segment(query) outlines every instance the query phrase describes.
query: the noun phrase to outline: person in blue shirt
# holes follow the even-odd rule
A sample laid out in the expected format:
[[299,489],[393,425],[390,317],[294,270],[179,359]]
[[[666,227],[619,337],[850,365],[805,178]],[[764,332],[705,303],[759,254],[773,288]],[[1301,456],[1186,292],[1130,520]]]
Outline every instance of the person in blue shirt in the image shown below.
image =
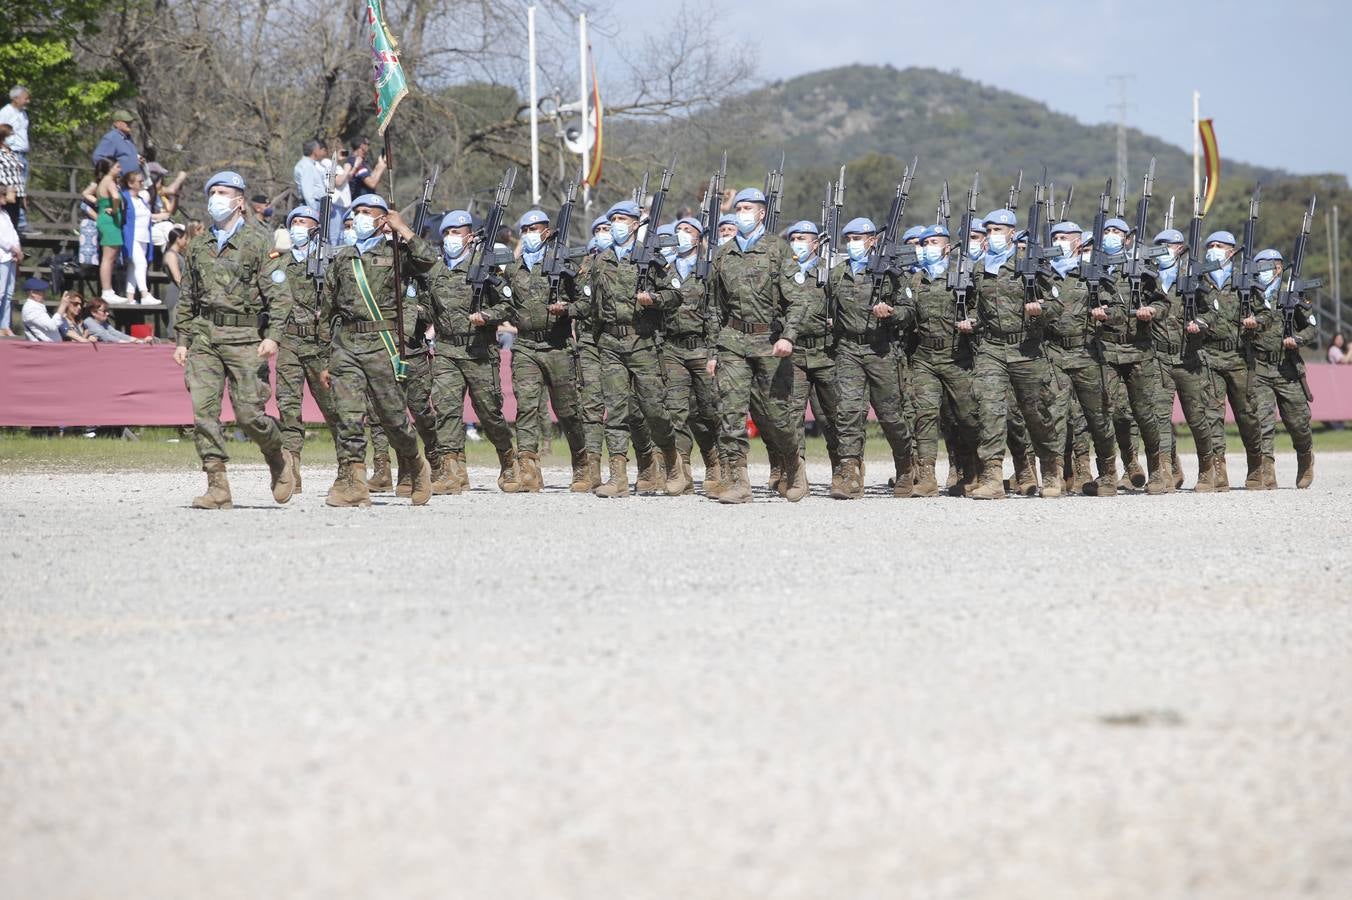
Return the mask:
[[141,169],[143,160],[132,138],[132,114],[123,108],[112,112],[112,128],[103,136],[92,155],[93,162],[97,164],[98,160],[106,158],[115,160],[121,165],[121,171],[124,176]]

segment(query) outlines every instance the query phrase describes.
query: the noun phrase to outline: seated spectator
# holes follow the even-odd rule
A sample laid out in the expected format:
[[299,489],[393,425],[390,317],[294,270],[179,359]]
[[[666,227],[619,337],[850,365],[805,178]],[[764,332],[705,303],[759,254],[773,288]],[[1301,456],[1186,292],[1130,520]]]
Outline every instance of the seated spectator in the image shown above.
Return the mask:
[[88,316],[84,321],[85,332],[96,341],[111,343],[153,343],[154,338],[135,338],[119,330],[110,319],[110,309],[108,304],[100,298],[95,298],[88,302]]
[[22,310],[22,319],[25,337],[32,342],[61,342],[63,338],[62,330],[63,322],[60,314],[65,310],[59,308],[57,316],[48,313],[45,304],[45,296],[50,286],[46,281],[38,278],[29,278],[23,283],[23,288],[27,294]]
[[83,323],[84,300],[83,295],[76,291],[65,291],[57,311],[59,322],[64,340],[82,343],[92,343],[96,340],[89,335]]
[[1352,364],[1352,354],[1349,354],[1345,337],[1341,334],[1335,334],[1327,350],[1327,359],[1330,364]]
[[12,301],[19,265],[23,258],[23,252],[19,236],[14,225],[7,216],[0,216],[0,337],[15,337],[12,328]]

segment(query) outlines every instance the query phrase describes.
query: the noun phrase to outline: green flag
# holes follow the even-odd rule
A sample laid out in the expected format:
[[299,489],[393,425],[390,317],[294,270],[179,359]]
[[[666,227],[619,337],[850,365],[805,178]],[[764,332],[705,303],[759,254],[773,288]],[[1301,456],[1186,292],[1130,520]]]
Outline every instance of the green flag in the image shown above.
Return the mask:
[[397,55],[395,41],[386,24],[380,0],[367,0],[367,16],[371,34],[372,68],[379,133],[384,134],[400,100],[408,93],[407,81]]

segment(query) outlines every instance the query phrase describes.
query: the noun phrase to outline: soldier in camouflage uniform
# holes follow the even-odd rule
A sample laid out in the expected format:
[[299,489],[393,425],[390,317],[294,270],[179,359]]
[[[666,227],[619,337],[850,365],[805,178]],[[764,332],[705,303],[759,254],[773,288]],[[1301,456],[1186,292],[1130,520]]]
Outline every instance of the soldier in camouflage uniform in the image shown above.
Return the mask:
[[1052,372],[1042,348],[1044,322],[1060,314],[1060,301],[1050,293],[1050,284],[1041,278],[1032,297],[1025,296],[1025,286],[1013,269],[1013,234],[1017,222],[1013,211],[1000,208],[986,217],[986,240],[975,242],[969,237],[967,252],[976,258],[972,268],[977,314],[957,326],[964,333],[980,332],[981,342],[975,366],[974,390],[977,396],[980,434],[978,452],[982,467],[980,481],[968,495],[975,499],[1002,499],[1006,495],[1002,476],[1004,445],[1008,437],[1009,395],[1022,412],[1032,446],[1042,465],[1042,497],[1057,498],[1063,493],[1061,458],[1065,442],[1065,427],[1052,418],[1051,409],[1054,393]]
[[[707,370],[710,349],[717,341],[718,326],[706,303],[706,281],[696,273],[702,233],[699,220],[685,217],[673,229],[676,247],[670,251],[671,287],[680,296],[680,305],[664,314],[662,351],[667,383],[666,401],[686,482],[691,482],[690,459],[694,446],[699,445],[705,468],[704,488],[717,494],[718,474],[717,430],[718,426],[717,388]],[[686,493],[694,491],[692,482]]]
[[550,234],[548,214],[538,209],[528,211],[518,222],[522,251],[519,263],[507,266],[507,284],[502,290],[510,306],[510,319],[519,330],[512,347],[512,382],[517,401],[518,483],[522,492],[538,492],[544,487],[538,461],[541,444],[548,446],[552,430],[543,398],[547,396],[569,445],[573,470],[572,491],[586,491],[587,461],[579,406],[577,364],[571,347],[573,310],[580,311],[589,305],[586,297],[577,295],[573,278],[563,277],[558,297],[551,297],[549,281],[541,266],[546,251],[545,242]]
[[913,437],[903,409],[903,385],[897,355],[904,354],[898,337],[916,317],[910,287],[902,287],[896,274],[886,274],[879,289],[865,270],[878,233],[871,219],[854,218],[841,229],[848,258],[845,264],[832,269],[830,289],[839,411],[838,422],[841,463],[839,487],[832,487],[833,499],[856,499],[863,496],[863,457],[868,408],[871,404],[892,451],[895,467],[893,496],[910,497],[914,486]]
[[424,313],[435,329],[435,355],[432,360],[432,406],[435,417],[435,453],[442,462],[441,473],[434,471],[433,492],[456,494],[470,487],[465,452],[464,404],[467,392],[484,433],[495,448],[500,464],[499,489],[511,493],[518,489],[511,429],[503,418],[499,347],[495,334],[497,326],[509,318],[510,306],[495,289],[487,285],[481,309],[474,311],[473,289],[465,277],[474,250],[472,217],[466,210],[448,212],[440,221],[441,255],[428,274]]
[[1248,467],[1246,486],[1261,486],[1262,450],[1260,427],[1254,409],[1250,385],[1250,371],[1241,338],[1243,300],[1232,281],[1233,257],[1236,247],[1234,235],[1227,231],[1217,231],[1208,236],[1205,243],[1208,261],[1223,263],[1222,267],[1207,274],[1208,304],[1200,304],[1196,325],[1203,335],[1205,352],[1215,392],[1210,418],[1212,425],[1212,445],[1216,453],[1215,490],[1226,491],[1230,486],[1225,461],[1224,401],[1228,398],[1246,452]]
[[305,428],[302,418],[303,386],[308,386],[336,442],[336,414],[331,391],[319,376],[328,368],[328,347],[330,338],[328,324],[319,320],[317,289],[307,277],[307,263],[311,242],[319,224],[319,213],[308,206],[298,206],[288,214],[286,224],[293,248],[285,254],[274,251],[285,265],[286,285],[292,296],[291,312],[283,327],[276,364],[276,397],[283,435],[284,448],[292,458],[295,469],[295,493],[301,493],[300,461],[305,439]]
[[1253,314],[1241,321],[1254,365],[1251,380],[1251,392],[1260,430],[1262,454],[1261,484],[1254,489],[1276,489],[1274,443],[1278,413],[1297,452],[1297,488],[1308,488],[1313,480],[1314,460],[1309,401],[1305,393],[1305,367],[1298,350],[1317,338],[1314,315],[1307,302],[1295,307],[1292,335],[1286,336],[1284,318],[1278,302],[1283,263],[1280,253],[1274,249],[1266,249],[1255,255],[1255,261],[1271,260],[1276,268],[1258,273],[1258,280],[1264,284],[1253,302]]
[[779,461],[789,490],[799,497],[807,494],[806,472],[797,463],[797,439],[788,427],[787,408],[794,390],[792,356],[796,334],[788,323],[788,298],[783,297],[781,276],[788,253],[785,243],[766,233],[767,202],[763,191],[747,187],[734,196],[735,235],[724,239],[728,224],[720,222],[720,246],[713,265],[713,303],[721,324],[716,355],[710,357],[709,372],[716,377],[719,390],[721,484],[718,502],[728,504],[751,502],[753,495],[747,473],[748,435],[746,424],[748,412],[754,417],[773,464]]
[[[792,360],[794,371],[793,397],[788,410],[788,424],[796,437],[798,466],[806,467],[804,418],[810,392],[815,398],[814,415],[826,444],[832,472],[832,483],[838,486],[841,475],[841,459],[837,421],[839,414],[839,397],[836,385],[835,364],[829,349],[831,341],[827,285],[821,283],[818,268],[823,264],[819,256],[819,228],[813,223],[804,219],[789,228],[790,253],[780,274],[783,295],[790,300],[785,322],[795,336]],[[786,496],[791,485],[785,485]]]
[[408,422],[408,397],[401,379],[402,365],[398,350],[399,338],[416,320],[416,307],[405,305],[403,322],[396,321],[394,267],[397,252],[402,276],[425,274],[436,261],[436,250],[422,238],[377,194],[364,194],[353,201],[355,245],[338,248],[327,270],[321,315],[333,325],[330,371],[337,406],[340,474],[325,501],[331,506],[368,506],[370,502],[365,470],[365,436],[363,426],[367,395],[397,457],[401,472],[409,472],[411,501],[415,506],[427,503],[431,495],[431,470],[418,442],[418,434]]
[[225,171],[215,174],[206,184],[207,208],[213,225],[190,242],[185,259],[181,298],[175,311],[175,362],[186,367],[185,381],[193,401],[195,445],[208,481],[207,492],[191,501],[194,508],[229,509],[233,506],[225,465],[229,457],[220,418],[224,389],[229,385],[237,424],[260,448],[269,467],[274,500],[285,504],[295,489],[295,465],[283,448],[283,437],[279,422],[264,411],[270,389],[267,360],[276,354],[284,323],[290,318],[292,301],[284,261],[271,252],[270,235],[244,221],[245,182],[237,173]]
[[978,438],[977,406],[974,391],[974,360],[973,339],[956,330],[954,299],[945,282],[952,246],[948,229],[940,223],[921,231],[919,253],[920,267],[908,280],[915,307],[915,349],[911,358],[912,381],[916,395],[915,445],[918,460],[914,495],[928,498],[940,493],[936,475],[937,439],[945,405],[952,420],[949,442],[953,454],[949,467],[975,473],[974,453]]

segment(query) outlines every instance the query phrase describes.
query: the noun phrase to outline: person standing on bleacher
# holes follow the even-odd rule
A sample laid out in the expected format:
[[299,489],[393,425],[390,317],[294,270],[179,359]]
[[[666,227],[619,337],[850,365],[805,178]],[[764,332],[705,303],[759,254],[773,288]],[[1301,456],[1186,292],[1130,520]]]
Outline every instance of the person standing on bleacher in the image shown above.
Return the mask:
[[28,89],[20,85],[15,85],[9,92],[10,102],[0,109],[0,123],[9,126],[11,132],[3,137],[3,142],[16,157],[21,169],[21,173],[17,188],[17,195],[20,199],[14,224],[20,234],[26,236],[36,236],[41,233],[29,230],[26,214],[26,207],[22,200],[25,196],[28,176],[28,159],[30,151],[29,134],[29,118],[26,110],[30,97]]

